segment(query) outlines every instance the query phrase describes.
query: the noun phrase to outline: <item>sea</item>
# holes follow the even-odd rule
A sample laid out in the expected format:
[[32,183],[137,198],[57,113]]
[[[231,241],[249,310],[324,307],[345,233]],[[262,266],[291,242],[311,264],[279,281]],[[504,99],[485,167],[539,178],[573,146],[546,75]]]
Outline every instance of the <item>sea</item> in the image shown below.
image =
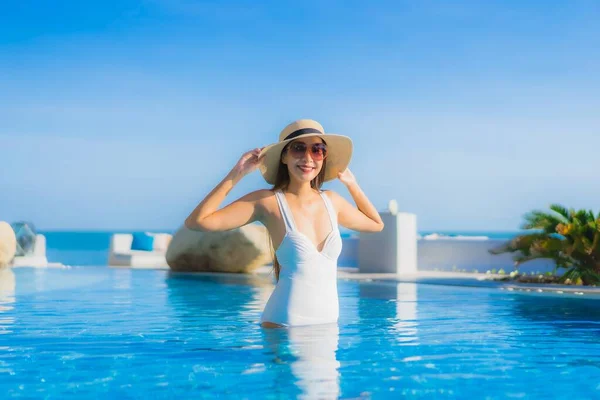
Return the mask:
[[[138,231],[126,230],[98,231],[83,231],[37,231],[46,237],[47,257],[49,262],[73,266],[104,266],[108,265],[108,253],[111,236],[116,233],[133,233]],[[425,231],[419,232],[419,235],[424,236],[436,233],[440,235],[449,236],[486,236],[491,239],[509,239],[523,232],[515,231]],[[358,237],[358,233],[351,231],[342,231],[342,239],[350,239]],[[146,230],[143,232],[164,232],[174,234],[174,231],[166,230]]]

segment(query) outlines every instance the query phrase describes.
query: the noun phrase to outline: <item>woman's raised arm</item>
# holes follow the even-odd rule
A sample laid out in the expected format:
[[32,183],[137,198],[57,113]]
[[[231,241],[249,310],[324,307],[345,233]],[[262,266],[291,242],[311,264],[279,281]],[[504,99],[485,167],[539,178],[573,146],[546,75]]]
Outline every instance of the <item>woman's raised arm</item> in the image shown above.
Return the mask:
[[350,229],[361,232],[378,232],[384,229],[384,224],[378,212],[357,183],[356,179],[350,170],[347,167],[345,171],[338,173],[338,178],[348,189],[356,205],[355,207],[337,193],[331,192],[331,198],[338,212],[339,224]]
[[267,195],[268,190],[260,190],[249,193],[233,202],[220,210],[218,208],[231,190],[243,177],[257,168],[260,162],[258,155],[262,149],[258,148],[243,154],[238,162],[222,181],[205,197],[185,220],[185,225],[188,229],[202,231],[224,231],[234,229],[261,219],[261,199]]

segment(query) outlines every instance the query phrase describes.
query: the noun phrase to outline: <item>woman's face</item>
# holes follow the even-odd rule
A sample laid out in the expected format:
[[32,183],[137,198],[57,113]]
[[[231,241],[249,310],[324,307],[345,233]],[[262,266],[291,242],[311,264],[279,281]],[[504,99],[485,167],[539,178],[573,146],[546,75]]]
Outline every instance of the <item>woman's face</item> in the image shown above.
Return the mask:
[[316,137],[309,137],[295,140],[288,145],[287,149],[282,158],[282,162],[287,165],[289,173],[291,179],[295,179],[304,182],[304,181],[311,182],[319,173],[323,165],[323,160],[326,155],[326,146],[320,138]]

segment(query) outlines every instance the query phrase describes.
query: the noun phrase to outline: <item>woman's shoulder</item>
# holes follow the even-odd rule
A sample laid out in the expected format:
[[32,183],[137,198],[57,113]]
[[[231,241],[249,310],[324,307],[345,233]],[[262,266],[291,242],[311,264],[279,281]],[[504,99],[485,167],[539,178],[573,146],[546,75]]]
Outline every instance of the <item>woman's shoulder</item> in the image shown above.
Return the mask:
[[257,201],[261,201],[267,199],[272,198],[276,195],[275,194],[274,190],[270,189],[260,189],[251,192],[247,194],[248,197],[252,199]]
[[272,208],[276,202],[275,197],[275,190],[271,189],[260,189],[252,192],[248,194],[256,204],[266,209]]
[[321,190],[321,192],[327,196],[335,207],[337,208],[338,202],[341,197],[338,193],[332,190]]
[[259,189],[261,190],[256,190],[248,193],[239,199],[237,200],[244,202],[249,202],[259,207],[263,207],[268,205],[274,197],[274,191],[267,189]]
[[340,196],[339,195],[337,192],[336,192],[332,190],[321,190],[321,193],[323,193],[328,196],[332,200]]
[[247,201],[252,203],[260,216],[272,213],[274,208],[276,205],[275,194],[273,190],[269,189],[260,189],[248,193],[239,200],[243,201]]

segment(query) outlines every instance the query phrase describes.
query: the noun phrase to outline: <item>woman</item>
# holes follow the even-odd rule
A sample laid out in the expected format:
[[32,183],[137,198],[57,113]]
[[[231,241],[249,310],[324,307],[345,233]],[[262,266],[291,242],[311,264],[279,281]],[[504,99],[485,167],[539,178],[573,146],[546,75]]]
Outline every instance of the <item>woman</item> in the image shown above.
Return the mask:
[[[203,231],[221,231],[230,230],[257,221],[266,226],[275,250],[273,263],[277,284],[266,305],[261,318],[261,326],[269,328],[337,322],[339,313],[337,286],[337,260],[341,252],[342,242],[338,224],[355,231],[370,232],[382,231],[384,225],[378,212],[362,191],[348,167],[352,152],[352,141],[347,136],[327,134],[318,122],[311,120],[298,120],[285,127],[280,134],[279,142],[263,148],[246,152],[230,172],[189,215],[185,222],[186,228]],[[267,182],[273,184],[273,188],[253,191],[221,209],[218,208],[235,184],[258,167]],[[336,192],[320,190],[322,183],[337,178],[346,186],[357,206],[353,206]]]

